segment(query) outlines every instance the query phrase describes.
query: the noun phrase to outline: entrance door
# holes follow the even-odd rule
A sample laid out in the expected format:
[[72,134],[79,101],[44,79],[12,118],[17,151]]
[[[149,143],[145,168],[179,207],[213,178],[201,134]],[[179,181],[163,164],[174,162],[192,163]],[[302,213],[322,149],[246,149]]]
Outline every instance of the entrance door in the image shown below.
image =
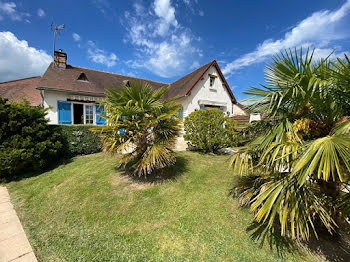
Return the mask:
[[83,110],[84,112],[83,108],[83,104],[73,104],[73,116],[74,120],[73,120],[74,122],[72,123],[77,124],[83,124],[84,121]]

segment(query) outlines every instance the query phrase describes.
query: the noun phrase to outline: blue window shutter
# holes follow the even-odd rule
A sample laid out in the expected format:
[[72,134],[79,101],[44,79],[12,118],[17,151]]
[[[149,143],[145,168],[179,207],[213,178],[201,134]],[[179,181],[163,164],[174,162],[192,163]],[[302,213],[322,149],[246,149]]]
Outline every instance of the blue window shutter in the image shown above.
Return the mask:
[[[124,135],[125,133],[125,128],[122,128],[118,130],[118,134],[120,135]],[[125,118],[125,116],[121,116],[120,120],[121,118],[122,122]]]
[[102,114],[105,115],[104,108],[104,106],[100,106],[100,104],[96,104],[96,124],[99,125],[105,125],[106,121],[106,119],[98,115],[98,114]]
[[71,103],[66,101],[58,101],[58,123],[61,124],[72,124],[71,117]]
[[205,109],[207,108],[203,105],[200,105],[200,109],[203,110],[201,109]]
[[184,113],[182,105],[178,113],[179,117],[179,118],[183,120],[184,115],[183,117],[183,115]]

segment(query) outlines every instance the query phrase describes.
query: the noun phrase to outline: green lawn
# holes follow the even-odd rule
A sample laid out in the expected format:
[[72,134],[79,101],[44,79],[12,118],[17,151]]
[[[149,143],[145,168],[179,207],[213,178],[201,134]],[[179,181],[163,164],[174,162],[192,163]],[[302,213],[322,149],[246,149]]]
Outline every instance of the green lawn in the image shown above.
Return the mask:
[[233,176],[227,169],[228,156],[217,156],[188,152],[177,153],[178,163],[171,171],[176,178],[154,185],[136,182],[120,175],[115,169],[118,156],[99,154],[76,158],[71,162],[40,175],[7,184],[14,203],[37,256],[40,261],[317,261],[316,257],[300,249],[282,245],[278,250],[265,244],[261,247],[259,241],[252,239],[252,232],[248,230],[252,216],[248,210],[240,208],[236,200],[228,195],[233,183]]

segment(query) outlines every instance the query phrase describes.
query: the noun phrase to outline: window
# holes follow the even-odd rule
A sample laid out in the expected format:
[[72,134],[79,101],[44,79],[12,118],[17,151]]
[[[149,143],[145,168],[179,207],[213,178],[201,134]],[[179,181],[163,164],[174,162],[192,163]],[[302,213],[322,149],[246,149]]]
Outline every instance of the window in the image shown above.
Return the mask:
[[93,110],[93,106],[91,105],[85,105],[85,124],[93,124],[94,122]]
[[78,78],[77,80],[84,81],[88,81],[88,80],[85,74],[83,73],[81,73]]
[[213,87],[215,81],[215,77],[210,77],[210,87]]

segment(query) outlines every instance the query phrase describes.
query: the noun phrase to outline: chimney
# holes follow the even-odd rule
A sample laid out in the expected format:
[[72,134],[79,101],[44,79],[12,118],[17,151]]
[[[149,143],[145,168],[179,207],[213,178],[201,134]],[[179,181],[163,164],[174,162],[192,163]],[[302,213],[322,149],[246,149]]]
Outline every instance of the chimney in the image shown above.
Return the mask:
[[56,67],[65,69],[67,64],[67,54],[65,53],[60,49],[58,51],[54,51],[54,66]]

